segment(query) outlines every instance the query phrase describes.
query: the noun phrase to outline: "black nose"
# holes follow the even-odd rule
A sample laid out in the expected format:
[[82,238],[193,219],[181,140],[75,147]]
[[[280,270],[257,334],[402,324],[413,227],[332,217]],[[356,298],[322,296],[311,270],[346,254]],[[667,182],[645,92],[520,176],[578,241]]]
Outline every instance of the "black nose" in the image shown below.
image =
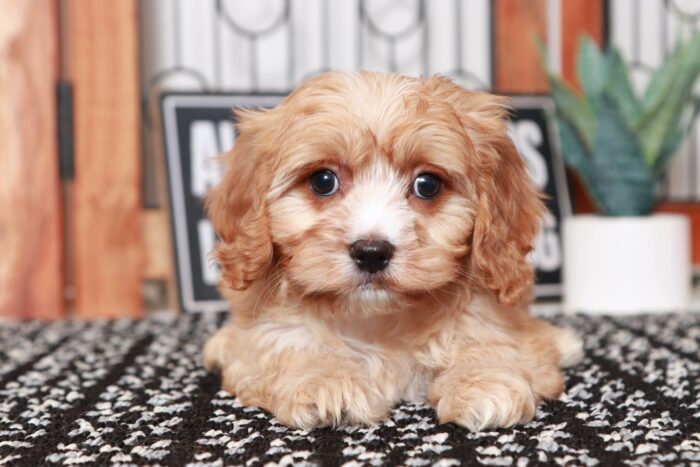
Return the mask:
[[350,255],[361,270],[366,272],[373,273],[380,271],[386,268],[394,252],[394,246],[387,241],[363,240],[359,240],[350,245]]

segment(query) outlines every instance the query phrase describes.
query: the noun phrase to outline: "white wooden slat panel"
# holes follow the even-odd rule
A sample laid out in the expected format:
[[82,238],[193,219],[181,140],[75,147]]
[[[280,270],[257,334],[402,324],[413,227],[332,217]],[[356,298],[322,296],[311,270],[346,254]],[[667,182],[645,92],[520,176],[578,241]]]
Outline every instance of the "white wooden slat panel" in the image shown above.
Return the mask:
[[175,48],[173,42],[174,33],[176,29],[173,19],[173,12],[174,2],[145,1],[139,3],[141,21],[140,34],[141,62],[142,86],[148,87],[152,80],[156,78],[159,72],[172,68],[175,62]]
[[[696,122],[692,134],[686,140],[672,161],[671,161],[668,180],[668,195],[669,199],[688,200],[700,200],[700,164],[698,160],[700,156],[700,147],[697,146],[700,139],[700,127]],[[700,12],[700,0],[669,0],[666,15],[667,21],[666,42],[669,53],[676,47],[679,41],[687,41],[697,30],[700,23],[700,18],[692,18],[683,16],[680,12],[685,12],[689,13]],[[700,96],[696,88],[696,96]]]
[[396,71],[400,73],[415,76],[426,75],[425,69],[426,63],[423,62],[424,52],[424,40],[423,36],[425,27],[424,25],[417,28],[403,40],[398,43],[396,54],[398,67]]
[[664,5],[664,0],[644,0],[640,5],[639,12],[640,18],[640,36],[639,53],[643,63],[656,67],[661,64],[665,56],[667,43],[663,36],[666,31],[666,9]]
[[[283,20],[287,0],[258,0],[254,2],[236,2],[230,0],[150,0],[141,4],[143,43],[142,75],[146,93],[154,83],[165,89],[184,90],[198,89],[248,91],[285,91],[317,72],[326,69],[366,69],[388,71],[394,66],[400,72],[412,75],[439,73],[452,74],[460,68],[470,79],[460,79],[465,85],[481,88],[490,87],[491,52],[490,47],[490,4],[488,0],[364,0],[365,19],[360,17],[360,0],[289,0],[290,18]],[[423,19],[419,14],[421,4],[424,10]],[[368,27],[370,19],[376,29]]]
[[691,166],[691,150],[690,141],[686,140],[680,147],[678,152],[669,165],[667,176],[667,196],[671,199],[684,199],[692,197],[693,191],[690,174]]
[[676,14],[679,13],[690,17],[695,20],[700,19],[700,2],[697,0],[668,0],[669,4],[673,9],[672,13]]
[[[248,92],[288,91],[305,79],[324,69],[356,70],[361,69],[386,71],[390,69],[390,40],[369,30],[366,18],[360,18],[360,0],[145,0],[140,2],[141,46],[141,74],[144,97],[152,97],[157,90],[190,91],[194,90]],[[364,0],[362,4],[378,28],[390,35],[408,27],[408,33],[396,40],[395,55],[397,71],[413,75],[443,73],[453,77],[468,88],[489,89],[491,85],[491,9],[489,0]],[[153,180],[156,133],[145,131],[144,138],[146,180]],[[145,200],[150,206],[163,204],[150,181],[145,187]],[[156,119],[155,115],[144,115],[148,129]],[[423,5],[423,18],[417,18],[419,5]],[[267,34],[256,36],[262,30],[269,30]],[[284,16],[288,5],[289,17]]]
[[[237,61],[238,68],[231,70],[236,81],[248,78],[246,88],[254,91],[262,89],[270,91],[283,90],[288,87],[289,59],[287,22],[284,17],[287,5],[286,0],[260,0],[253,2],[236,2],[229,0],[222,0],[222,7],[225,11],[227,20],[222,25],[222,29],[235,29],[236,37],[232,39],[230,51],[235,53],[239,50],[245,50],[248,60],[242,63]],[[251,53],[255,59],[250,61]],[[247,37],[255,34],[255,38]]]
[[[390,40],[369,30],[366,18],[360,18],[360,0],[260,0],[245,2],[230,0],[149,0],[140,2],[140,17],[142,38],[141,71],[144,97],[151,97],[156,90],[196,90],[244,92],[271,91],[287,92],[297,84],[320,71],[328,69],[354,70],[361,69],[389,71]],[[397,71],[413,75],[440,73],[451,75],[466,87],[485,89],[490,87],[491,49],[490,0],[364,0],[365,10],[380,31],[391,35],[408,28],[406,35],[396,39],[395,56]],[[144,137],[146,179],[152,180],[155,169],[154,150],[158,136],[147,130]],[[162,205],[159,192],[151,181],[145,185],[145,200],[150,205]],[[155,120],[154,115],[145,115],[147,126]],[[424,9],[422,18],[417,16],[420,4]],[[290,18],[283,18],[288,5]],[[256,37],[263,30],[271,30],[266,34]]]
[[[678,153],[674,157],[670,164],[666,182],[667,188],[667,196],[671,199],[685,199],[693,197],[693,193],[691,167],[692,147],[687,140],[679,149]],[[665,41],[668,48],[668,53],[676,47],[679,40],[683,39],[682,35],[685,21],[674,12],[673,7],[671,10],[665,14],[667,28]]]
[[637,69],[639,70],[635,75],[635,83],[638,90],[646,89],[650,81],[653,71],[658,68],[663,61],[665,54],[664,45],[665,45],[663,20],[665,15],[665,10],[663,4],[663,0],[644,0],[643,5],[640,4],[639,13],[639,24],[638,26],[639,36],[633,50],[635,56],[634,61],[639,62],[642,66]]
[[611,40],[614,45],[619,48],[622,54],[627,58],[632,57],[633,43],[632,23],[631,19],[632,17],[633,3],[638,0],[613,0],[610,5],[611,11],[611,16],[610,20],[611,24]]
[[331,69],[352,70],[359,68],[357,48],[359,31],[358,4],[357,0],[327,0],[331,14],[328,29],[329,34],[328,43],[330,51],[330,61],[329,66]]
[[219,28],[220,52],[219,58],[222,69],[222,81],[219,88],[224,89],[231,89],[239,91],[251,91],[253,86],[248,68],[250,60],[251,48],[249,41],[226,25],[226,19],[222,16],[217,17],[217,27]]
[[453,77],[466,86],[473,88],[488,88],[490,81],[490,13],[488,0],[432,0],[426,3],[426,22],[429,36],[427,53],[428,63],[428,74],[442,73]]
[[[421,61],[423,57],[422,48],[423,20],[420,16],[421,0],[365,0],[363,4],[365,16],[364,25],[365,43],[368,60],[364,68],[385,71],[391,71],[395,64],[395,71],[407,74],[418,75],[422,73]],[[394,40],[396,47],[390,46]]]
[[290,71],[289,67],[290,63],[289,57],[288,36],[287,25],[259,39],[257,47],[258,67],[257,71],[258,79],[254,90],[279,91],[281,92],[289,89],[290,85],[289,75]]
[[696,121],[693,126],[693,132],[689,140],[689,146],[687,149],[689,156],[695,161],[693,165],[695,180],[696,180],[695,189],[691,197],[696,200],[700,200],[700,128],[700,121]]
[[453,0],[433,0],[429,2],[426,21],[431,34],[429,44],[428,54],[429,58],[429,73],[432,74],[446,70],[455,70],[459,67],[457,54],[459,49],[456,39],[459,35],[458,24],[461,18],[456,17],[456,2]]
[[552,69],[561,75],[563,58],[562,55],[562,39],[561,0],[547,0],[547,38],[548,58]]
[[476,87],[489,88],[492,82],[491,69],[492,58],[491,47],[491,9],[489,0],[461,0],[462,22],[461,44],[463,44],[462,53],[464,68],[473,74],[481,82],[480,86],[473,83],[464,83],[473,85]]
[[[323,16],[329,16],[328,4],[323,5],[323,0],[295,0],[292,5],[292,20],[294,39],[293,55],[294,61],[294,70],[293,83],[299,82],[328,66],[324,61],[324,55],[330,55],[329,44],[322,39],[324,30]],[[288,89],[291,83],[286,83]]]
[[212,20],[216,15],[214,3],[209,1],[193,0],[180,0],[179,14],[176,19],[180,21],[177,26],[180,33],[178,39],[180,50],[179,55],[182,66],[198,72],[209,86],[215,85],[216,81],[215,72],[216,57],[213,45],[215,38],[215,31],[212,24]]

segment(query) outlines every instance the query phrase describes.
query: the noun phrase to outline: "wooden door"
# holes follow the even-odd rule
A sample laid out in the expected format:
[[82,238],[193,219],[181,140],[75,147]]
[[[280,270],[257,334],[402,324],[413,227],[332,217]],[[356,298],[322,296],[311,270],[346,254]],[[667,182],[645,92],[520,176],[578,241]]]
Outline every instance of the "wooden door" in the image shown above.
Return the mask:
[[55,86],[58,74],[58,6],[56,0],[0,0],[0,277],[0,317],[49,319],[63,316],[65,311],[63,285],[63,245],[61,203],[61,187],[59,179],[56,126]]
[[144,265],[142,257],[141,202],[140,98],[138,72],[138,0],[105,1],[101,0],[67,0],[66,5],[66,32],[68,60],[68,75],[74,90],[75,146],[75,174],[72,203],[73,261],[76,316],[87,318],[125,316],[136,317],[142,314],[142,282]]

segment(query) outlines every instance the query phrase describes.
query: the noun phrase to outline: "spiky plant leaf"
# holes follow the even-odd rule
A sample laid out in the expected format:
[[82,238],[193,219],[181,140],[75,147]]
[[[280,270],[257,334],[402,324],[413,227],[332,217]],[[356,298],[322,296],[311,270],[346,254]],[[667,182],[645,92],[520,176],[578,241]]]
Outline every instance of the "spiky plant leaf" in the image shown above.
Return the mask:
[[556,123],[559,130],[563,156],[567,165],[571,166],[582,173],[583,178],[588,178],[587,175],[591,168],[590,154],[586,150],[580,138],[571,125],[563,116],[557,113]]
[[643,111],[636,126],[638,128],[645,126],[652,118],[657,109],[662,106],[673,88],[675,79],[682,62],[683,56],[683,52],[682,47],[678,47],[658,70],[654,74],[650,82],[645,91],[642,103]]
[[[603,213],[616,216],[649,214],[654,206],[655,179],[661,175],[684,137],[689,131],[692,120],[700,109],[700,103],[696,103],[695,111],[689,113],[693,85],[700,74],[700,33],[688,43],[678,48],[653,78],[642,100],[637,97],[631,84],[628,69],[618,51],[613,48],[606,53],[601,66],[599,52],[592,41],[583,38],[578,65],[579,79],[586,94],[581,97],[549,69],[550,92],[556,105],[558,125],[563,153],[567,163],[579,174],[593,200]],[[546,64],[545,48],[540,41],[541,56]],[[599,84],[605,77],[602,91]]]
[[685,134],[680,128],[676,128],[672,134],[667,138],[664,144],[660,149],[656,162],[653,168],[654,174],[659,177],[662,176],[665,171],[666,167],[670,160],[677,152]]
[[587,153],[579,137],[565,118],[559,114],[556,115],[556,123],[559,133],[562,155],[567,165],[575,171],[583,183],[589,197],[600,211],[605,212],[605,209],[593,188],[593,180],[595,176],[590,154]]
[[601,52],[597,45],[589,35],[582,35],[579,40],[579,48],[577,62],[577,74],[587,100],[589,100],[594,111],[598,111],[598,107],[607,79],[608,69],[605,56]]
[[[682,46],[675,52],[671,62],[673,66],[668,71],[665,66],[658,73],[662,78],[654,78],[652,82],[656,87],[650,86],[647,93],[650,97],[648,104],[652,108],[646,109],[638,127],[640,134],[641,144],[646,162],[653,167],[657,165],[657,161],[661,156],[661,150],[664,146],[668,146],[667,139],[673,139],[677,128],[682,118],[683,109],[688,103],[688,97],[691,93],[695,82],[700,74],[700,34],[688,43]],[[655,103],[659,99],[663,99],[662,103]]]
[[651,171],[644,161],[637,139],[626,125],[623,117],[610,97],[606,95],[601,102],[598,131],[591,160],[593,167],[592,187],[606,212],[616,216],[636,216],[649,214],[654,207],[654,185]]
[[607,74],[607,78],[605,86],[605,92],[614,102],[624,118],[627,128],[633,128],[638,120],[642,110],[642,105],[634,91],[631,83],[628,69],[623,59],[618,50],[614,48],[610,48],[606,54]]
[[575,94],[564,81],[552,75],[549,76],[550,88],[550,93],[555,102],[558,112],[571,124],[572,128],[578,135],[586,151],[590,151],[592,149],[597,127],[597,123],[596,116],[590,104],[587,100],[578,97]]

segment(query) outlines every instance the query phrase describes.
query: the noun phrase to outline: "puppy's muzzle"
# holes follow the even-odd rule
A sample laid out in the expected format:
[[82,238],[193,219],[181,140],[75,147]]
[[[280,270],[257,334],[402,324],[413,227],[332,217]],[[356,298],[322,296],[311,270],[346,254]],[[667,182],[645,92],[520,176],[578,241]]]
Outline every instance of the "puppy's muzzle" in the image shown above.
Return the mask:
[[359,269],[365,272],[374,273],[381,271],[387,267],[394,253],[395,248],[390,242],[382,240],[359,240],[350,245],[350,255]]

